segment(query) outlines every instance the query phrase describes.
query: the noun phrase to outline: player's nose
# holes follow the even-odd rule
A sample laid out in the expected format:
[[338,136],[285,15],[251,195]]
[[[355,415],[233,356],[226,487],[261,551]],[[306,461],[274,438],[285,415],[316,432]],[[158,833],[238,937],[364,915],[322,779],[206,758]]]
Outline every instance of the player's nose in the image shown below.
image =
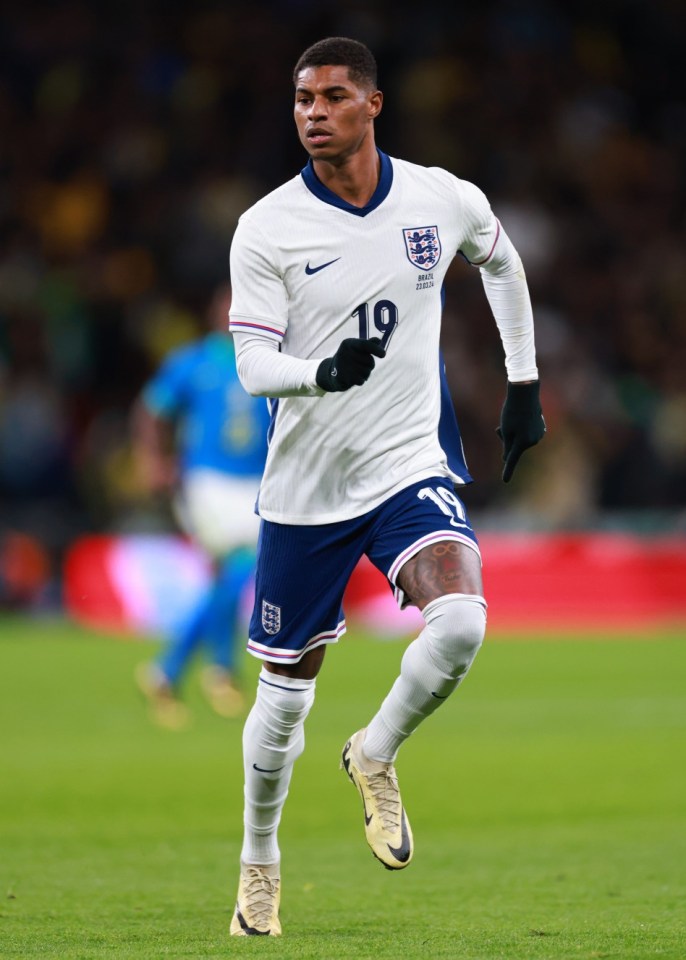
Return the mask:
[[326,102],[325,98],[318,97],[314,97],[308,112],[308,119],[313,120],[324,119],[327,115]]

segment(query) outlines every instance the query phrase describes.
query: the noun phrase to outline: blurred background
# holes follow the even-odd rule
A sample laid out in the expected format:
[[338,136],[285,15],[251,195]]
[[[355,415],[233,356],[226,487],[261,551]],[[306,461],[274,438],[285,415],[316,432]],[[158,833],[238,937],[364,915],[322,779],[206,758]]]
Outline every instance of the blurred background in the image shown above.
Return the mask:
[[524,459],[510,487],[501,485],[500,443],[494,435],[505,386],[502,350],[476,270],[455,262],[448,277],[443,339],[448,371],[474,484],[464,496],[478,531],[619,531],[639,535],[686,534],[686,241],[684,224],[686,149],[686,73],[682,66],[686,22],[678,0],[598,0],[565,5],[533,0],[454,4],[278,2],[96,2],[24,0],[0,13],[0,607],[59,610],[65,557],[84,534],[133,535],[174,529],[167,505],[146,493],[130,451],[130,414],[141,386],[169,351],[202,332],[211,295],[228,278],[228,253],[237,218],[253,201],[299,171],[306,161],[292,125],[292,67],[305,46],[326,35],[346,35],[366,41],[377,55],[385,105],[376,140],[391,155],[446,169],[481,186],[523,257],[534,303],[544,408],[549,430],[544,443]]

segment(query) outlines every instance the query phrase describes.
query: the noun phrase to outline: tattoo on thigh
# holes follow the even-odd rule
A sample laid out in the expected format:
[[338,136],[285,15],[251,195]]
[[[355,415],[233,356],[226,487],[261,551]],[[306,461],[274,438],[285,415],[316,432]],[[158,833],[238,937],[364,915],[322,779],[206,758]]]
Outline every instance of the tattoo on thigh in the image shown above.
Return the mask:
[[458,543],[443,541],[427,547],[422,550],[404,565],[397,579],[398,585],[414,603],[421,609],[432,600],[448,593],[471,592],[471,585],[464,583],[469,574],[464,565],[462,549]]

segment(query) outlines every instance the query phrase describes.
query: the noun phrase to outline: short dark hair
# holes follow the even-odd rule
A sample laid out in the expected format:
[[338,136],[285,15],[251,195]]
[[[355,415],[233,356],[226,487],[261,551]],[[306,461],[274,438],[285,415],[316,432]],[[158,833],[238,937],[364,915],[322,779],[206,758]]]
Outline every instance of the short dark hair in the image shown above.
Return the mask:
[[330,37],[317,42],[304,51],[296,64],[292,78],[296,84],[299,75],[303,70],[311,67],[332,66],[346,66],[351,80],[356,83],[377,89],[377,66],[374,56],[366,45],[356,40],[342,37]]

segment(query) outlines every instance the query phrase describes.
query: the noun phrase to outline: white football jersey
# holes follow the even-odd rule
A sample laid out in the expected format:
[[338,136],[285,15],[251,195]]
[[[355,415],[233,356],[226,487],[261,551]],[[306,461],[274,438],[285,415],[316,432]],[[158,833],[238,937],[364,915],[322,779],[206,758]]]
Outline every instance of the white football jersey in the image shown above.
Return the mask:
[[[360,516],[407,486],[431,476],[445,476],[458,483],[470,482],[452,412],[445,410],[439,437],[442,401],[439,349],[443,279],[458,250],[474,265],[489,261],[501,228],[481,190],[439,168],[426,168],[380,154],[381,174],[376,191],[364,209],[350,205],[319,182],[311,163],[297,176],[259,201],[240,218],[231,249],[232,302],[229,328],[235,332],[255,332],[279,341],[282,354],[309,360],[331,358],[344,338],[380,336],[387,351],[365,384],[340,393],[324,393],[315,386],[308,395],[284,396],[272,403],[273,419],[268,457],[259,494],[259,514],[267,520],[289,524],[322,524]],[[452,416],[453,441],[445,441]],[[457,449],[447,449],[457,437]]]

